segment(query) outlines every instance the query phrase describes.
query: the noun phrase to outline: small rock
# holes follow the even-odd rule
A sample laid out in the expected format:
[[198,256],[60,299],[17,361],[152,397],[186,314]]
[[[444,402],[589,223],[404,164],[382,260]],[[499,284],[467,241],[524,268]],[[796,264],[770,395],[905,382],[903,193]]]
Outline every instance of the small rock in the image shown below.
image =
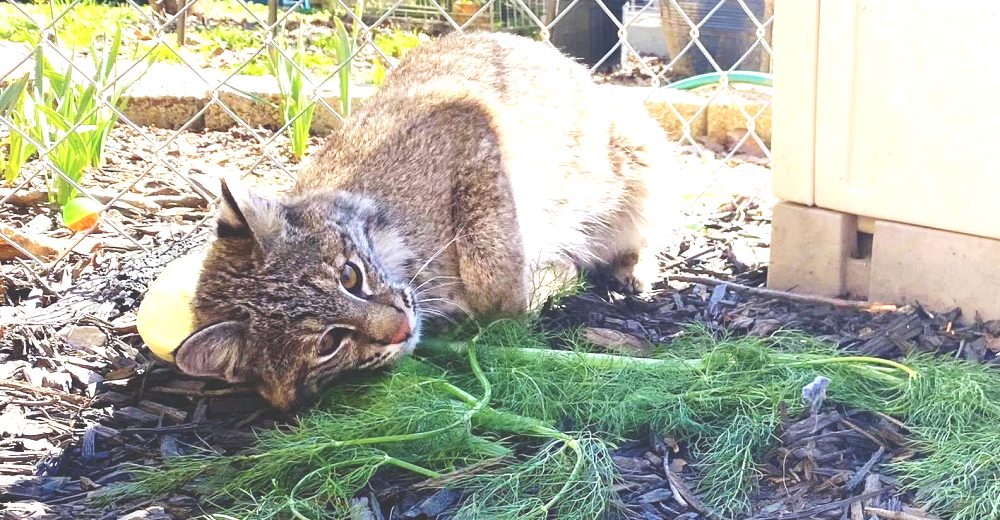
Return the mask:
[[118,517],[122,520],[169,520],[170,516],[166,512],[163,507],[157,506],[153,506],[135,511],[124,516]]
[[22,229],[28,231],[39,233],[43,233],[52,230],[54,226],[52,220],[47,216],[43,214],[38,214],[24,225]]
[[94,326],[84,325],[86,326],[72,326],[65,332],[64,339],[69,346],[75,349],[82,349],[91,350],[103,346],[107,341],[107,337],[103,331],[99,328]]
[[89,369],[75,365],[71,363],[67,363],[63,367],[73,378],[80,385],[84,387],[89,387],[95,384],[103,381],[103,378],[97,373]]

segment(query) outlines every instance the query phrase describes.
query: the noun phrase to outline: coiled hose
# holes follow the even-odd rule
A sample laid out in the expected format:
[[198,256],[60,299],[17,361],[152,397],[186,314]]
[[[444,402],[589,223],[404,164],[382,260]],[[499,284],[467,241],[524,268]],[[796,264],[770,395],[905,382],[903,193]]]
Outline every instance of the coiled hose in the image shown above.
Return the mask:
[[728,76],[728,83],[743,83],[771,87],[773,76],[765,73],[749,71],[734,71],[730,72],[713,72],[689,77],[669,84],[665,87],[680,90],[689,90],[721,82],[723,77]]

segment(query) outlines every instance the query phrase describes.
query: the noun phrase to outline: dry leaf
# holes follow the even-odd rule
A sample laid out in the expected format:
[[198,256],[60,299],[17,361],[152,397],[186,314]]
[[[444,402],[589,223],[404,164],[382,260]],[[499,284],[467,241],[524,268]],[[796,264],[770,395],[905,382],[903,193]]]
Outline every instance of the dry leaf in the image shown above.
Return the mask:
[[648,357],[652,349],[652,344],[641,338],[619,331],[611,329],[592,327],[583,328],[584,337],[587,341],[597,346],[626,355],[637,357]]

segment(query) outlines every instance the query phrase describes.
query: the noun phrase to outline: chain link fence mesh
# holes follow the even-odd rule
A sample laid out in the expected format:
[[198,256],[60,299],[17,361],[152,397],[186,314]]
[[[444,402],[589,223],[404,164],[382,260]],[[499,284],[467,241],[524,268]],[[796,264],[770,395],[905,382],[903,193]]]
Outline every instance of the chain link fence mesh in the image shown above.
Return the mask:
[[[234,175],[275,191],[292,183],[301,160],[289,151],[293,134],[302,134],[303,119],[311,116],[312,148],[347,115],[350,102],[362,102],[408,49],[448,31],[481,30],[509,31],[540,39],[587,64],[599,82],[619,85],[609,95],[640,95],[666,131],[695,153],[716,157],[692,201],[734,176],[721,172],[744,160],[763,167],[769,164],[771,94],[766,79],[771,67],[772,0],[356,0],[304,0],[270,5],[239,0],[126,0],[112,4],[95,0],[63,0],[33,3],[5,0],[0,6],[0,85],[12,92],[26,76],[25,91],[0,114],[0,155],[5,184],[0,189],[0,261],[15,263],[41,281],[55,271],[86,271],[86,257],[98,249],[143,250],[206,231],[218,197],[218,176]],[[60,193],[99,217],[97,226],[74,231]],[[299,104],[286,104],[291,79],[299,81]],[[749,198],[767,187],[758,179],[742,189]],[[84,150],[104,143],[91,162],[83,161]],[[276,81],[274,65],[285,72],[286,82]]]

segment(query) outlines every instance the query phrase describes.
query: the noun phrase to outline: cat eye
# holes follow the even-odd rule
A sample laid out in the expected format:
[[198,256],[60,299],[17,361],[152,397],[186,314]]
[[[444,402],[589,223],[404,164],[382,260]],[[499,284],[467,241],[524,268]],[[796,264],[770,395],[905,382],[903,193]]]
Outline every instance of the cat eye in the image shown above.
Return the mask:
[[319,342],[319,348],[318,357],[329,357],[336,353],[341,347],[353,330],[345,327],[331,327],[325,331]]
[[340,282],[344,289],[357,296],[360,296],[361,290],[361,273],[359,268],[352,262],[346,262],[341,271],[340,278]]

